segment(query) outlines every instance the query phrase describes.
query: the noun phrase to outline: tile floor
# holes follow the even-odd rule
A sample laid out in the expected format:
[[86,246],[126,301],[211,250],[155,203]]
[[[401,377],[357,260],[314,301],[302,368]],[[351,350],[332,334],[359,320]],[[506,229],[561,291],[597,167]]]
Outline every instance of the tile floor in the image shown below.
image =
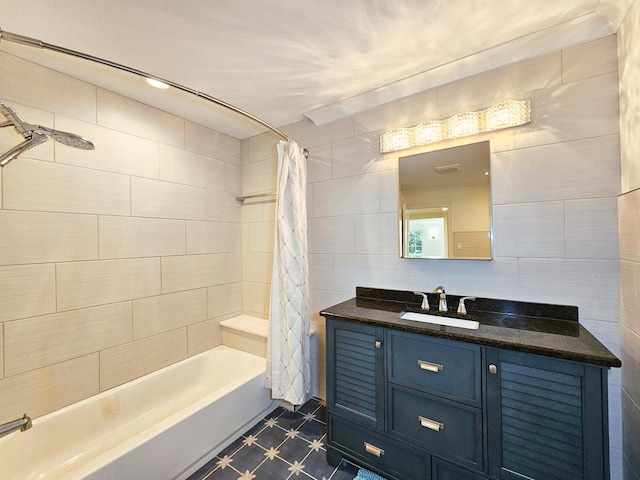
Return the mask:
[[225,449],[189,478],[189,480],[283,480],[289,479],[302,480],[352,480],[358,474],[358,468],[344,460],[337,468],[327,464],[324,443],[326,432],[326,408],[323,402],[317,399],[311,399],[295,412],[291,412],[279,407]]

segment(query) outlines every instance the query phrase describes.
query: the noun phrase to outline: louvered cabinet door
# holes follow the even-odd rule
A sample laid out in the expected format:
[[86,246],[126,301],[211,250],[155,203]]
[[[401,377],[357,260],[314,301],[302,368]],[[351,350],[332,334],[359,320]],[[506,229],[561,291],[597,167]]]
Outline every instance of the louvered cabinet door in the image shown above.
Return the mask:
[[362,324],[341,321],[328,317],[326,326],[327,338],[327,407],[330,414],[336,414],[366,426],[384,430],[384,355],[382,345],[384,329]]
[[488,432],[488,453],[489,473],[503,480],[531,479],[536,480],[608,480],[607,401],[606,369],[573,362],[495,349],[487,348],[486,380]]

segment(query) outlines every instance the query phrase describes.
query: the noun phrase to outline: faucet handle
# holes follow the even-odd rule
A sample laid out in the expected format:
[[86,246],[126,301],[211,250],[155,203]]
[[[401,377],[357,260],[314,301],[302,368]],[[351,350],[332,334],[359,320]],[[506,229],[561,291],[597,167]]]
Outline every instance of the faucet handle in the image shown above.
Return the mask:
[[429,310],[429,304],[427,294],[420,292],[414,291],[413,293],[416,295],[421,295],[423,298],[421,306],[421,309],[427,311]]
[[466,307],[464,303],[467,300],[475,300],[476,298],[477,297],[467,296],[469,297],[464,297],[460,299],[457,310],[457,313],[462,315],[466,315],[467,313]]

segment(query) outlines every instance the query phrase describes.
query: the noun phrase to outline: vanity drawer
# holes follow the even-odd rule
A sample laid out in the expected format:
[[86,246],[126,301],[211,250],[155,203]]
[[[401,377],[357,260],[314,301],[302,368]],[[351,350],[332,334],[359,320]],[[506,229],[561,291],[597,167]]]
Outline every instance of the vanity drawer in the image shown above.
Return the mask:
[[400,479],[413,480],[417,479],[427,480],[431,478],[431,470],[430,457],[393,441],[383,435],[332,415],[329,419],[329,445],[338,448],[342,452],[348,454],[372,468],[387,472]]
[[481,382],[481,348],[475,345],[448,340],[444,340],[423,335],[389,330],[388,350],[389,358],[389,381],[428,393],[468,404],[474,406],[480,406],[481,402],[480,386]]
[[461,404],[433,396],[423,394],[392,385],[389,389],[390,410],[389,431],[398,438],[445,458],[452,459],[467,466],[478,469],[483,469],[483,434],[481,409]]

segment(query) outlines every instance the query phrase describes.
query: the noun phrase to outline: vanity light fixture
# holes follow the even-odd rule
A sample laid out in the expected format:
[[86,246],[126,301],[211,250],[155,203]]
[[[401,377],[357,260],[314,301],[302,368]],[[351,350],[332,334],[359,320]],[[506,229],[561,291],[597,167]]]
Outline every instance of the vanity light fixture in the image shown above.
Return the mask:
[[386,153],[408,148],[442,141],[526,124],[531,122],[531,115],[530,100],[507,100],[495,104],[484,110],[473,112],[464,112],[458,113],[446,119],[424,122],[412,127],[393,129],[380,136],[380,153]]

